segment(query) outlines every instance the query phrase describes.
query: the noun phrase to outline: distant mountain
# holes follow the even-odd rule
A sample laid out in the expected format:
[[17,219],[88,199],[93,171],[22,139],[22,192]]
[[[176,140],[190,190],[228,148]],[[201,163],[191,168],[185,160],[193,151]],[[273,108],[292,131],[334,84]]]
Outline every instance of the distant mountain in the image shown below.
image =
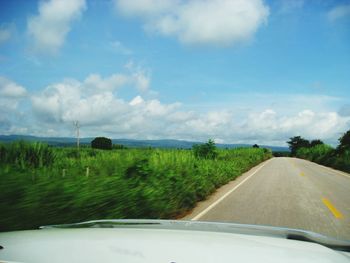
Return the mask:
[[[143,147],[166,148],[178,148],[187,149],[191,148],[193,144],[199,144],[204,142],[189,141],[169,139],[155,140],[147,140],[125,139],[112,139],[113,144],[121,144],[128,147]],[[67,146],[72,146],[76,144],[76,138],[66,137],[41,137],[26,135],[0,135],[0,142],[9,142],[19,140],[32,141],[32,142],[36,141],[48,143],[49,145],[62,147]],[[216,144],[220,148],[228,148],[249,147],[253,146],[249,144]],[[270,150],[274,151],[278,151],[285,152],[290,150],[286,147],[272,146],[264,145],[260,145],[260,147],[272,149]],[[83,145],[89,145],[94,138],[92,137],[88,137],[86,138],[81,138],[79,142]]]

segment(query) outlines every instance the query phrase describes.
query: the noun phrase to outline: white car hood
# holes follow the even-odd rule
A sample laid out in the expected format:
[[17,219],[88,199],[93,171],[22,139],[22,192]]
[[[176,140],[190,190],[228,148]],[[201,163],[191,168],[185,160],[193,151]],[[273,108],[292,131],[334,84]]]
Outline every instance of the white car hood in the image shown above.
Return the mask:
[[85,228],[65,229],[53,228],[47,229],[0,233],[0,244],[3,248],[0,252],[0,262],[112,262],[169,263],[174,262],[178,263],[209,262],[269,262],[313,262],[317,263],[328,262],[350,262],[349,253],[339,252],[315,243],[271,237],[229,233],[164,229],[122,228]]

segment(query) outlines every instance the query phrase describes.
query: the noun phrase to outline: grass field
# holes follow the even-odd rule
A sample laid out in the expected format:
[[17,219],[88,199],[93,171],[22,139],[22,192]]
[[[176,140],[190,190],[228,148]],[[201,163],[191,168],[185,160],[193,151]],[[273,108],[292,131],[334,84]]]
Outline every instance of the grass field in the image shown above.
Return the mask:
[[216,159],[195,158],[192,150],[129,149],[107,151],[84,148],[78,152],[71,148],[53,148],[43,144],[35,143],[16,142],[8,145],[0,145],[0,209],[1,213],[0,222],[0,230],[30,229],[47,224],[69,223],[87,220],[113,218],[175,218],[194,207],[197,201],[204,199],[216,189],[261,162],[271,157],[271,151],[264,149],[247,148],[224,150],[219,150]]

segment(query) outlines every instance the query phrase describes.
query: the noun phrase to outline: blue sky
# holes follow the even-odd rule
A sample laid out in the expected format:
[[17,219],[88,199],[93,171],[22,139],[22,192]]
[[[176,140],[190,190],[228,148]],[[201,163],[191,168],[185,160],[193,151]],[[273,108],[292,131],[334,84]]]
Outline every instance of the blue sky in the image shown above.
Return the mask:
[[78,120],[81,124],[82,136],[98,136],[103,135],[115,138],[128,138],[149,139],[170,138],[190,140],[204,140],[214,138],[217,142],[283,145],[290,136],[299,135],[309,138],[319,138],[335,145],[338,137],[350,127],[350,1],[325,0],[321,1],[284,0],[276,1],[246,0],[134,0],[97,1],[71,0],[50,0],[46,1],[0,1],[0,134],[28,134],[46,136],[74,136],[73,121]]

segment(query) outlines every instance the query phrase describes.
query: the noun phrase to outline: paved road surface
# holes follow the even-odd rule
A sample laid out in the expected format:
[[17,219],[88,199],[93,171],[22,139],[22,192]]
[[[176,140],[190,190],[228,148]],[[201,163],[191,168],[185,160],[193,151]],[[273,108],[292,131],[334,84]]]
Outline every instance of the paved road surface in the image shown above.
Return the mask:
[[252,224],[258,224],[305,229],[342,239],[350,239],[350,176],[346,174],[300,159],[284,158],[274,158],[254,168],[236,180],[225,186],[207,200],[199,204],[185,219],[208,221],[219,221]]

